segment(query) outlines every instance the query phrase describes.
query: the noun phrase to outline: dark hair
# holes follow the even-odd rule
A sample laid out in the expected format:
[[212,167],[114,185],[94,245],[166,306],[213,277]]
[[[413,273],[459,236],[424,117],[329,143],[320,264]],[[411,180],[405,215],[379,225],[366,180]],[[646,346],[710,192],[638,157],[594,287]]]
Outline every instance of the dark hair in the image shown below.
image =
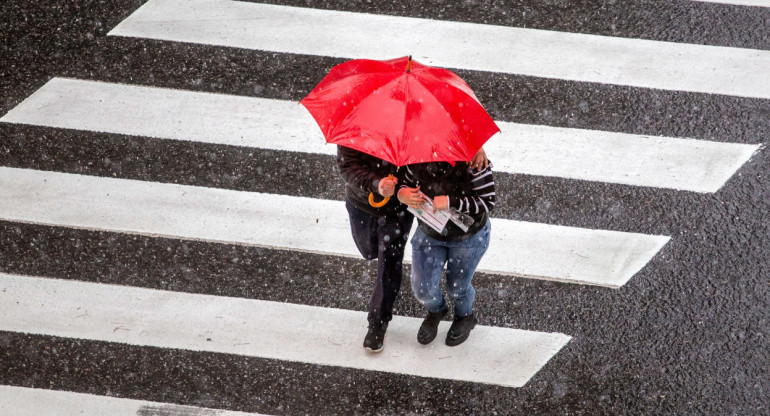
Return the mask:
[[437,177],[441,177],[445,175],[451,169],[451,165],[447,162],[432,162],[430,163],[426,163],[424,167],[427,172],[433,176]]

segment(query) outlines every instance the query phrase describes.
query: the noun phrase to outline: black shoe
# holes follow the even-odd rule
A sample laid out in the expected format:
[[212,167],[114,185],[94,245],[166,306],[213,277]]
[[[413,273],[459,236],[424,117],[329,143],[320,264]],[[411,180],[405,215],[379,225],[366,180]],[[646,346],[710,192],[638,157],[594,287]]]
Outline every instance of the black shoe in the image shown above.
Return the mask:
[[379,352],[383,349],[384,345],[384,340],[388,324],[387,322],[380,325],[374,324],[370,324],[369,328],[364,340],[363,347],[367,350],[371,352]]
[[472,314],[465,317],[455,317],[455,318],[447,334],[446,345],[451,346],[456,346],[464,342],[468,338],[471,331],[477,324],[477,318]]
[[429,312],[427,316],[422,323],[418,331],[417,338],[420,344],[426,345],[432,342],[435,338],[437,334],[437,329],[440,322],[446,315],[448,312],[448,307],[443,310],[436,313]]

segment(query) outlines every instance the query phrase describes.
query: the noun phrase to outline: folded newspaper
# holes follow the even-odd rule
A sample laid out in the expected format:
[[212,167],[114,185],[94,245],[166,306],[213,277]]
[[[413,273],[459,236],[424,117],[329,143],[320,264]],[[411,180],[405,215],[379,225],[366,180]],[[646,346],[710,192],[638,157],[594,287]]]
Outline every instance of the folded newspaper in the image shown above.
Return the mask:
[[467,231],[474,221],[472,217],[453,209],[442,211],[435,210],[433,200],[423,193],[420,193],[425,201],[420,209],[407,208],[414,214],[417,219],[423,222],[441,234],[450,220],[465,232]]

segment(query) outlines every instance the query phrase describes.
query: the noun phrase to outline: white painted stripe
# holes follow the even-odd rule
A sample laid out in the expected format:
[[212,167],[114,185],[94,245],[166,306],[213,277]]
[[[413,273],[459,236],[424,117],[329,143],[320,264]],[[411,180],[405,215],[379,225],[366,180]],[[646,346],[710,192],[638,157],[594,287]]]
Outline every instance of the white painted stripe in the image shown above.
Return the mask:
[[726,4],[744,6],[770,7],[770,0],[691,0],[694,1],[705,2]]
[[[173,292],[73,281],[0,274],[0,330],[158,347],[212,352],[386,372],[515,387],[521,387],[572,338],[566,335],[477,325],[468,341],[457,347],[448,347],[440,341],[425,347],[416,342],[416,333],[423,319],[394,316],[389,326],[386,348],[379,354],[366,353],[361,345],[367,322],[364,312],[255,300]],[[440,325],[440,335],[444,336],[450,323],[445,321]]]
[[498,171],[565,178],[709,193],[717,192],[743,164],[759,149],[760,145],[718,142],[683,138],[661,137],[580,129],[559,128],[546,126],[505,123],[500,128],[509,128],[501,136],[492,138],[483,146]]
[[16,123],[172,139],[300,152],[315,152],[336,155],[336,145],[327,145],[319,128],[307,110],[297,102],[139,86],[59,78],[54,78],[1,118],[3,122]]
[[0,415],[11,416],[262,416],[257,414],[161,403],[70,392],[9,386],[0,386]]
[[[295,102],[58,78],[54,78],[3,117],[0,121],[44,126],[271,149],[333,155],[337,146],[326,145],[321,132],[308,112]],[[750,158],[759,146],[665,137],[656,137],[587,130],[497,122],[503,132],[486,143],[485,148],[497,171],[703,192],[715,192]]]
[[[262,246],[354,257],[360,256],[351,238],[347,214],[343,202],[297,197],[121,179],[108,178],[0,167],[0,219],[81,228]],[[668,241],[669,237],[610,231],[584,229],[492,218],[492,242],[478,269],[492,273],[616,287],[622,286],[652,258]],[[410,249],[405,259],[410,260]]]
[[458,22],[432,20],[219,0],[150,0],[111,31],[110,35],[127,36],[265,50],[280,52],[350,58],[388,59],[408,55],[426,64],[452,68],[520,74],[569,80],[761,98],[770,98],[770,51],[664,42]]

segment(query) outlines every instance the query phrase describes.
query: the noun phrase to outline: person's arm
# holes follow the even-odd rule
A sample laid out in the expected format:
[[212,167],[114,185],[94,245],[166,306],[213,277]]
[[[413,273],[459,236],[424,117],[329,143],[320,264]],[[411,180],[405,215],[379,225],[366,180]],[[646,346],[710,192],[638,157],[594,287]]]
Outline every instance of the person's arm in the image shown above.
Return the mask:
[[405,165],[407,166],[402,167],[403,171],[403,175],[401,175],[401,181],[398,189],[406,188],[404,187],[414,188],[418,187],[417,182],[414,177],[414,173],[409,165]]
[[445,196],[437,196],[434,200],[434,204],[437,210],[442,210],[452,208],[464,213],[475,214],[483,212],[489,212],[494,208],[496,200],[494,178],[491,169],[491,164],[479,172],[472,171],[472,186],[473,194],[468,196],[457,196],[453,195]]
[[379,176],[367,169],[363,159],[364,154],[356,150],[351,149],[344,146],[337,146],[337,164],[341,175],[344,181],[350,186],[360,189],[365,192],[379,193],[380,182],[381,178]]
[[404,173],[397,196],[400,202],[414,209],[418,209],[424,204],[424,200],[418,186],[417,185],[412,172],[409,166],[406,166],[402,169],[405,169]]

